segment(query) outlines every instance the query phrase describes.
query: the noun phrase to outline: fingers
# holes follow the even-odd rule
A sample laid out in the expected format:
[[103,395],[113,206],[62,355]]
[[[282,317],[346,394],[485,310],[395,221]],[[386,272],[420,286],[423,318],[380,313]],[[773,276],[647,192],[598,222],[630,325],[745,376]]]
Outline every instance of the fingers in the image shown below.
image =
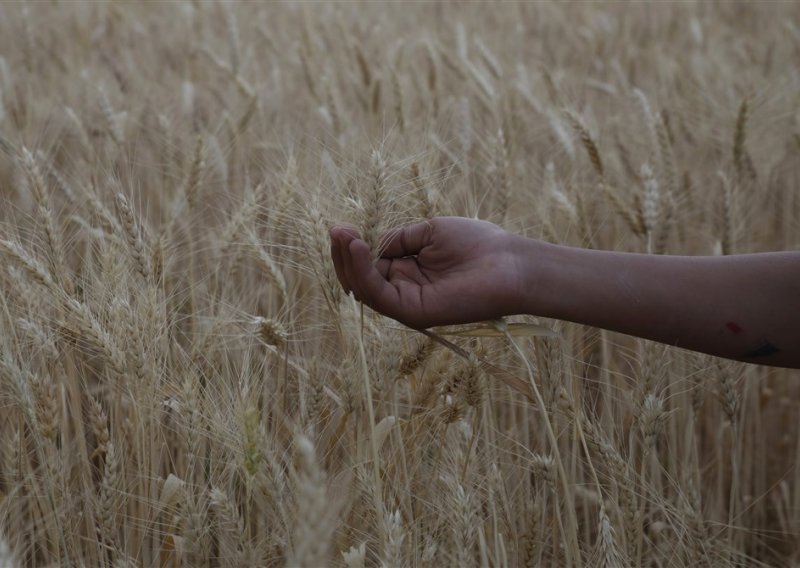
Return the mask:
[[433,226],[429,221],[424,221],[387,232],[383,237],[383,252],[381,256],[385,258],[395,258],[416,255],[426,246],[431,242],[433,231]]
[[336,275],[346,294],[350,293],[350,289],[344,271],[344,261],[342,257],[341,244],[338,238],[331,238],[331,253]]
[[358,231],[353,227],[345,225],[334,225],[329,230],[329,235],[332,241],[338,241],[341,245],[349,241],[354,238],[360,238]]
[[337,276],[345,291],[354,293],[355,298],[383,314],[408,324],[403,317],[404,313],[399,290],[387,280],[393,260],[382,258],[374,262],[367,243],[360,239],[356,230],[342,227],[334,227],[330,230],[331,242],[331,252]]
[[348,245],[355,238],[359,238],[358,232],[354,228],[342,225],[335,225],[328,231],[331,239],[331,254],[335,269],[336,275],[345,292],[349,294],[352,290],[351,279],[348,275],[346,267],[345,256],[349,256]]
[[368,245],[360,239],[352,239],[349,244],[349,252],[342,255],[345,267],[345,272],[356,298],[378,311],[390,317],[398,319],[400,309],[400,300],[398,290],[388,282],[379,268],[384,271],[388,270],[388,263],[379,261],[379,267],[373,263]]

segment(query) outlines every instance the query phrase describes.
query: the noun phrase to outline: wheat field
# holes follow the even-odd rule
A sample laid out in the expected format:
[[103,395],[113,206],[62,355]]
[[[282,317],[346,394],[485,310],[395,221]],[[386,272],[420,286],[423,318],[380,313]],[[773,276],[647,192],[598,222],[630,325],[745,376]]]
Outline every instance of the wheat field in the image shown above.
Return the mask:
[[[556,337],[449,337],[447,346],[362,307],[339,287],[330,258],[328,228],[346,221],[371,234],[437,215],[477,216],[529,237],[576,246],[657,254],[713,255],[800,248],[800,9],[797,3],[281,3],[228,2],[110,3],[52,1],[0,5],[0,566],[288,566],[292,567],[441,566],[796,566],[800,561],[800,375],[795,371],[734,363],[571,323],[518,316],[513,321],[541,324],[557,332]],[[539,402],[506,385],[536,383]]]

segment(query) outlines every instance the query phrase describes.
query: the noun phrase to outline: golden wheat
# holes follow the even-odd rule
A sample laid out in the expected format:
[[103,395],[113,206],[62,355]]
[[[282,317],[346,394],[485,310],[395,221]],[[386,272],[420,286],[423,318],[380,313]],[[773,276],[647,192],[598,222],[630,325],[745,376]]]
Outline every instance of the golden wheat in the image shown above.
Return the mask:
[[797,372],[730,363],[571,323],[543,322],[558,333],[547,337],[475,337],[417,333],[372,312],[341,291],[331,259],[329,227],[342,221],[358,228],[377,257],[386,231],[408,221],[446,214],[488,218],[516,232],[569,245],[658,254],[728,254],[800,247],[798,79],[792,72],[800,39],[798,5],[671,3],[638,6],[544,2],[505,4],[273,4],[179,2],[163,3],[0,4],[0,566],[580,566],[789,566],[800,558]]

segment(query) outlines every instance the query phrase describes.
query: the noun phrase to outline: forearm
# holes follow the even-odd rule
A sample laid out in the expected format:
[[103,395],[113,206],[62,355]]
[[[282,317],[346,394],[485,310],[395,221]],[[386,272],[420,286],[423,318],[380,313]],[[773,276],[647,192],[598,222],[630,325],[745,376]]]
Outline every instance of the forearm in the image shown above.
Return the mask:
[[552,245],[524,238],[516,243],[520,251],[520,269],[523,275],[522,303],[528,313],[586,324],[728,358],[770,365],[800,367],[800,253],[771,253],[722,257],[695,257],[661,256],[588,250]]

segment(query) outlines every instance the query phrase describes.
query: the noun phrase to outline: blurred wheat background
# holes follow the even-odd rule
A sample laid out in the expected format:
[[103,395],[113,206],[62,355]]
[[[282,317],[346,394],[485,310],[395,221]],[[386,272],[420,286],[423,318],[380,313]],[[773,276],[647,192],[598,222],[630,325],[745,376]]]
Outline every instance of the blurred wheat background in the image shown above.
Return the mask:
[[[152,3],[0,3],[0,566],[795,566],[800,560],[800,377],[797,372],[736,364],[574,324],[539,320],[559,333],[557,338],[478,338],[453,339],[466,358],[365,308],[341,293],[330,262],[327,228],[346,220],[373,234],[405,222],[442,214],[477,216],[528,236],[578,246],[659,254],[714,254],[793,249],[800,247],[800,10],[795,3],[315,3],[174,2]],[[538,384],[544,404],[535,404],[497,379],[500,375]]]

